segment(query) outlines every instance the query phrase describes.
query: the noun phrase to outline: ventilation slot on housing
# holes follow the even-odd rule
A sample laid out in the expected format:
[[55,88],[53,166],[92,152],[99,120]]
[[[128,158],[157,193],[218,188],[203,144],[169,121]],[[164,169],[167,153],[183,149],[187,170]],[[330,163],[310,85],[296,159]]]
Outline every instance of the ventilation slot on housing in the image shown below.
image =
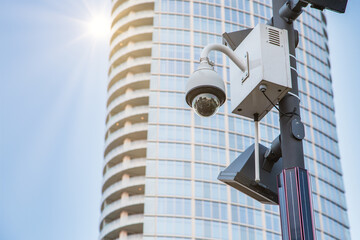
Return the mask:
[[268,28],[268,33],[269,41],[267,41],[271,44],[278,46],[280,46],[280,35],[279,31],[278,31],[274,29]]

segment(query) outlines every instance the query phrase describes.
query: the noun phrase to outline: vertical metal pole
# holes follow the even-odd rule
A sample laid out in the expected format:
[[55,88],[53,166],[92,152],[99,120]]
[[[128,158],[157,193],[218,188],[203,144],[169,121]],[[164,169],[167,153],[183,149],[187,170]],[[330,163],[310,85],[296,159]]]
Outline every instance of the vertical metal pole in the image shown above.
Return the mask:
[[[284,169],[294,167],[299,167],[304,168],[304,158],[302,140],[295,138],[292,132],[292,121],[300,122],[300,100],[295,96],[298,96],[298,87],[296,67],[295,48],[295,33],[294,28],[292,23],[287,23],[284,19],[280,17],[279,12],[280,8],[288,1],[286,0],[272,0],[273,8],[273,26],[281,29],[285,29],[288,31],[289,45],[290,60],[292,84],[292,88],[291,92],[294,94],[287,94],[279,103],[279,107],[282,113],[290,113],[285,115],[280,114],[281,150],[282,148],[283,167]],[[290,117],[288,116],[293,115]]]
[[296,167],[295,168],[285,169],[277,176],[279,204],[280,208],[281,221],[282,239],[285,240],[316,240],[313,216],[311,194],[311,189],[309,173],[304,169]]
[[289,23],[282,18],[279,13],[280,9],[288,0],[273,0],[273,18],[272,22],[273,26],[282,29],[286,29],[288,32],[290,61],[292,84],[291,94],[287,94],[279,103],[280,112],[280,124],[281,146],[283,165],[283,171],[278,177],[278,191],[282,232],[282,240],[311,240],[315,239],[315,232],[312,207],[311,190],[309,177],[309,173],[305,169],[302,140],[303,136],[298,135],[298,127],[303,128],[300,116],[300,100],[298,96],[298,87],[296,66],[295,43],[296,39],[293,23]]

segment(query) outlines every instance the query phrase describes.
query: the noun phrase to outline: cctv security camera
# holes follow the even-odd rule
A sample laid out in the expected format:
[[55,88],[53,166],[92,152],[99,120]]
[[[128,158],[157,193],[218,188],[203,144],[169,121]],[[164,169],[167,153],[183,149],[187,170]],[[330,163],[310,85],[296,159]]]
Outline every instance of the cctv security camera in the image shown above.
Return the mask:
[[225,85],[222,79],[215,71],[213,67],[209,62],[208,58],[206,58],[201,60],[199,67],[191,76],[186,86],[186,101],[188,105],[194,109],[197,114],[201,117],[210,117],[217,113],[218,109],[222,106],[226,99],[225,89]]
[[214,50],[222,52],[228,56],[239,68],[242,72],[246,72],[248,69],[248,65],[244,64],[242,60],[237,57],[231,49],[223,45],[219,44],[210,44],[204,48],[201,54],[200,59],[200,64],[197,70],[191,75],[189,80],[186,86],[186,101],[188,105],[194,109],[197,114],[201,117],[209,117],[215,115],[221,105],[222,106],[226,99],[225,89],[225,85],[223,81],[219,75],[215,71],[213,65],[209,61],[208,56],[210,52]]

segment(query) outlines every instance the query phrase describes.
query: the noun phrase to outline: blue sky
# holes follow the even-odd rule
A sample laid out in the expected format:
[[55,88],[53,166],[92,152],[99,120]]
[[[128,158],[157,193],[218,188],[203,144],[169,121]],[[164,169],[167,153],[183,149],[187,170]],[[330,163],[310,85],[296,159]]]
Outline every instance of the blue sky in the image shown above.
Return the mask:
[[337,128],[344,179],[352,239],[358,239],[360,235],[360,208],[359,206],[360,190],[359,178],[360,162],[357,157],[357,151],[360,147],[359,139],[360,127],[358,120],[360,118],[359,95],[358,89],[360,89],[359,73],[357,72],[360,53],[360,30],[359,26],[360,20],[360,2],[355,0],[349,0],[346,14],[339,14],[328,12],[328,26],[330,49],[330,55],[332,67],[333,86],[337,124]]
[[[46,240],[94,240],[98,238],[98,225],[100,200],[101,172],[103,154],[108,45],[107,39],[89,34],[87,24],[94,16],[107,13],[111,1],[87,0],[36,0],[28,1],[22,0],[10,1],[0,0],[0,139],[0,240]],[[356,204],[360,194],[357,174],[360,164],[354,151],[360,147],[357,138],[360,128],[356,120],[360,117],[356,90],[360,89],[360,84],[357,76],[360,36],[358,29],[360,5],[359,1],[350,1],[347,13],[343,15],[329,13],[328,17],[331,59],[339,139],[350,220],[353,236],[358,236],[360,232],[356,227],[360,221],[360,211]]]
[[81,239],[88,240],[97,239],[100,199],[101,174],[104,130],[108,44],[106,39],[97,38],[87,33],[87,24],[94,14],[102,14],[104,2],[98,1],[77,1],[69,0],[61,1],[0,1],[0,73],[2,86],[0,90],[0,206],[0,240],[35,239],[69,240]]

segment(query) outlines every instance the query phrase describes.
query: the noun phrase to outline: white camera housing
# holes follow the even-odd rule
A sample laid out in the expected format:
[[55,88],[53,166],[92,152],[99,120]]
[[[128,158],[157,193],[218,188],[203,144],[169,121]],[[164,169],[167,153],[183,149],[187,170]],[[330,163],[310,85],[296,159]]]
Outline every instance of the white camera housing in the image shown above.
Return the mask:
[[272,104],[268,101],[259,89],[259,85],[266,85],[267,89],[266,94],[274,104],[280,101],[292,87],[291,80],[289,52],[288,39],[287,31],[263,24],[258,24],[235,50],[235,55],[239,58],[246,58],[248,65],[248,71],[243,72],[230,60],[230,75],[231,91],[232,113],[254,119],[254,114],[258,114],[258,120],[262,119],[272,108]]
[[210,117],[214,115],[225,101],[226,100],[225,87],[224,81],[222,79],[214,70],[214,68],[208,61],[208,59],[205,59],[200,62],[198,69],[191,74],[189,79],[186,85],[186,94],[185,98],[188,105],[193,108],[198,115],[202,117]]

